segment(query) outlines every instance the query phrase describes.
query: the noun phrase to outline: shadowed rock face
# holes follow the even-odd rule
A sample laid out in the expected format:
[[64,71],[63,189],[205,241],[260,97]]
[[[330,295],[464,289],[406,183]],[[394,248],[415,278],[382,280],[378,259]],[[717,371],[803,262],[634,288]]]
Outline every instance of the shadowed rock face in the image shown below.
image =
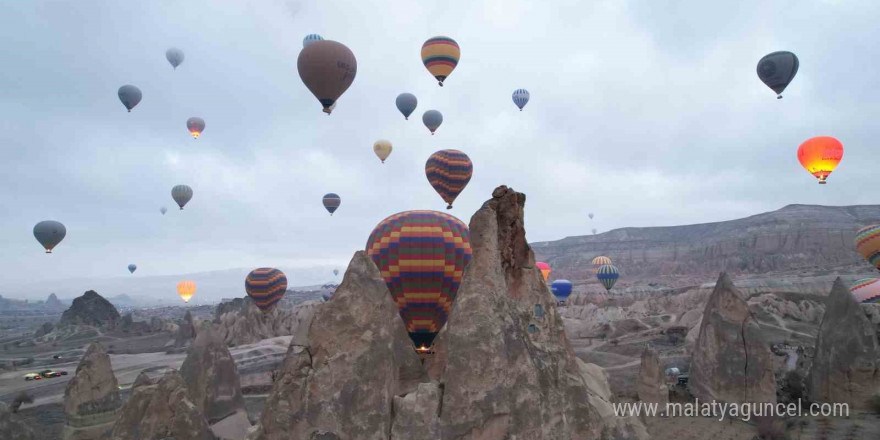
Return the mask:
[[122,319],[115,307],[108,301],[100,295],[91,290],[86,292],[81,296],[73,300],[71,307],[64,312],[59,323],[59,326],[84,324],[99,327],[114,327]]
[[64,411],[69,416],[84,416],[98,413],[114,411],[121,406],[121,402],[118,390],[118,384],[112,369],[110,359],[103,345],[97,342],[89,345],[77,368],[73,378],[67,384],[64,395]]
[[211,425],[239,411],[245,412],[244,401],[241,392],[238,373],[234,360],[226,345],[212,329],[210,323],[206,323],[198,330],[198,335],[180,369],[180,373],[186,384],[190,398]]
[[692,394],[703,401],[715,400],[728,403],[765,402],[776,402],[776,390],[772,355],[755,318],[750,311],[747,302],[735,288],[726,273],[722,273],[706,305],[694,349],[689,384]]
[[237,298],[231,302],[218,305],[215,320],[215,327],[225,342],[235,345],[254,343],[264,339],[280,336],[293,335],[295,340],[299,340],[307,333],[309,324],[320,302],[316,301],[310,301],[291,307],[281,302],[268,313],[263,313],[253,302],[250,298]]
[[811,399],[817,402],[848,403],[851,409],[869,409],[868,400],[872,395],[880,394],[880,348],[875,327],[841,280],[837,279],[826,302],[826,310],[821,324],[811,371],[809,378],[809,391]]
[[132,388],[131,396],[124,406],[113,428],[111,440],[160,440],[170,438],[177,440],[215,440],[204,417],[193,402],[189,400],[183,377],[176,371],[170,371],[155,384],[145,381]]
[[669,399],[667,387],[663,369],[656,351],[646,348],[642,353],[638,387],[637,389],[639,400],[644,402],[658,403],[665,406]]
[[0,440],[37,440],[36,436],[30,427],[15,414],[13,414],[7,404],[0,402]]

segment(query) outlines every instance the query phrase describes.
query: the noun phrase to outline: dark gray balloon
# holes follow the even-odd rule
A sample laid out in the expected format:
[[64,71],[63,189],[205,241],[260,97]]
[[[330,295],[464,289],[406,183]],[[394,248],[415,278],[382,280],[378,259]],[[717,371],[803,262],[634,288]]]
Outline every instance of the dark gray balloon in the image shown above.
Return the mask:
[[166,52],[166,58],[173,67],[175,69],[183,62],[185,57],[183,51],[179,49],[175,48],[169,48]]
[[172,188],[171,194],[173,199],[177,203],[181,210],[183,210],[184,206],[190,201],[193,195],[193,191],[190,186],[184,185],[177,185]]
[[38,222],[34,227],[33,233],[38,242],[43,246],[47,253],[52,253],[52,249],[63,240],[66,235],[66,228],[62,223],[50,220]]
[[120,100],[129,112],[140,102],[142,98],[142,94],[140,90],[136,87],[132,85],[124,85],[118,89],[118,95]]
[[411,115],[417,106],[417,99],[414,94],[408,93],[402,93],[396,97],[396,105],[399,111],[404,115],[406,120],[408,120],[408,116]]
[[167,208],[163,206],[160,209],[161,214],[164,215],[166,214],[167,210]]
[[443,116],[439,111],[435,110],[427,110],[423,115],[423,122],[425,126],[429,129],[432,135],[433,135],[436,129],[442,124],[443,120]]
[[137,268],[138,267],[134,264],[130,264],[128,265],[128,269],[132,274]]
[[785,51],[777,51],[762,57],[757,66],[757,72],[759,79],[775,92],[778,94],[777,99],[782,99],[781,93],[786,88],[796,75],[799,65],[799,61],[796,55],[791,52]]

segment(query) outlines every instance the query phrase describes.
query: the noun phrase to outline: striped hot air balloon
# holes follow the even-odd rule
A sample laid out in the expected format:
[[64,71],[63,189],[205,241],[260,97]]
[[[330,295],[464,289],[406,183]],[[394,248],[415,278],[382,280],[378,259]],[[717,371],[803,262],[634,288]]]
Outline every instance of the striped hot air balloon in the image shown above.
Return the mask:
[[594,269],[597,273],[599,268],[604,265],[610,265],[612,264],[612,260],[608,257],[604,256],[596,256],[591,262],[592,265]]
[[287,278],[283,272],[274,268],[259,268],[250,272],[245,281],[245,288],[247,293],[253,300],[256,306],[265,314],[270,312],[285,293],[287,288]]
[[303,48],[307,47],[308,45],[317,41],[323,41],[324,39],[323,37],[318,34],[308,34],[303,40]]
[[536,266],[540,271],[542,275],[545,282],[547,281],[551,272],[551,268],[548,263],[542,262],[538,262],[537,261]]
[[473,173],[473,164],[466,154],[458,150],[447,149],[438,151],[431,155],[425,164],[425,170],[428,181],[441,197],[448,204],[447,209],[451,209],[453,202],[466,186],[470,180]]
[[460,48],[457,42],[451,38],[443,36],[437,36],[427,40],[423,45],[421,51],[421,56],[423,63],[431,75],[438,79],[438,84],[442,87],[445,80],[452,72],[458,64],[460,57]]
[[398,308],[410,337],[419,351],[426,351],[446,321],[459,287],[463,272],[471,257],[469,231],[465,223],[452,216],[434,211],[407,211],[390,216],[378,224],[372,232],[366,244],[366,251],[378,267]]
[[875,303],[880,302],[880,279],[874,278],[864,278],[856,281],[850,286],[850,291],[858,303]]
[[551,291],[558,301],[565,301],[571,294],[573,285],[569,280],[561,279],[553,282],[551,286]]
[[177,286],[177,290],[180,297],[186,304],[191,299],[194,294],[196,290],[196,283],[192,281],[181,281]]
[[524,89],[518,89],[513,92],[512,97],[513,101],[518,108],[522,111],[523,107],[529,102],[530,96],[529,92]]
[[856,249],[861,256],[880,271],[880,225],[872,225],[861,229],[857,232],[855,240]]
[[332,216],[335,211],[337,210],[341,203],[341,199],[340,196],[334,193],[329,193],[324,195],[322,201],[324,206],[330,214]]
[[606,289],[609,292],[615,284],[619,277],[619,272],[615,265],[608,264],[600,266],[597,272],[597,277]]

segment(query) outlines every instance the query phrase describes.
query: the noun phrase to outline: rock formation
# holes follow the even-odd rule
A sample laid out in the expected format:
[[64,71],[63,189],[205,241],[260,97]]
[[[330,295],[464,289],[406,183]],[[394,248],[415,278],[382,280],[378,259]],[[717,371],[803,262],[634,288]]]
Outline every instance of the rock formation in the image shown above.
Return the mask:
[[641,363],[637,392],[640,401],[660,404],[662,409],[668,403],[669,399],[668,389],[663,369],[657,352],[647,346],[642,354]]
[[184,347],[192,344],[196,334],[192,316],[190,312],[187,311],[182,321],[179,325],[174,337],[174,347]]
[[21,420],[17,415],[12,413],[9,407],[6,403],[0,402],[0,440],[37,440],[37,436],[25,421]]
[[394,397],[415,390],[419,382],[426,379],[424,370],[414,350],[394,302],[377,268],[363,250],[353,256],[343,282],[330,301],[319,307],[308,331],[307,346],[291,344],[277,380],[266,403],[261,423],[248,438],[270,440],[298,438],[305,439],[332,439],[387,440],[391,431],[392,403]]
[[229,417],[238,415],[245,423],[237,437],[241,439],[250,425],[247,421],[247,414],[242,396],[237,368],[230,352],[223,340],[212,329],[210,323],[206,323],[198,330],[198,335],[180,369],[180,373],[184,380],[191,400],[211,426]]
[[727,403],[764,402],[776,402],[776,391],[773,364],[773,356],[746,301],[733,285],[726,273],[722,273],[706,305],[694,349],[690,371],[689,388],[694,396],[705,402],[714,400]]
[[64,304],[58,299],[55,293],[51,293],[45,302],[45,308],[50,311],[62,311],[66,308]]
[[842,281],[837,279],[826,302],[826,311],[820,327],[815,353],[809,379],[809,392],[811,400],[817,402],[848,403],[851,410],[860,409],[868,409],[868,399],[873,395],[880,394],[880,349],[875,328]]
[[64,433],[65,439],[96,439],[100,438],[112,429],[116,413],[121,404],[117,381],[112,369],[110,359],[104,347],[99,343],[95,342],[90,345],[81,360],[72,379],[68,382],[65,390],[63,405],[66,418]]
[[260,340],[280,336],[303,336],[307,333],[309,324],[321,301],[315,301],[305,302],[299,305],[285,307],[281,302],[269,313],[265,314],[257,308],[251,299],[247,298],[237,298],[230,302],[218,305],[214,321],[218,332],[225,342],[234,346],[254,343]]
[[108,301],[94,291],[89,290],[81,296],[73,300],[73,305],[62,314],[59,326],[74,325],[89,325],[97,327],[114,327],[121,319],[119,314],[115,307]]
[[52,323],[46,322],[39,328],[35,331],[34,335],[35,339],[43,336],[53,331],[55,327]]
[[133,387],[131,396],[124,406],[113,428],[111,440],[162,440],[170,438],[177,440],[215,440],[207,422],[194,403],[189,399],[183,377],[177,371],[171,370],[155,384],[145,381]]

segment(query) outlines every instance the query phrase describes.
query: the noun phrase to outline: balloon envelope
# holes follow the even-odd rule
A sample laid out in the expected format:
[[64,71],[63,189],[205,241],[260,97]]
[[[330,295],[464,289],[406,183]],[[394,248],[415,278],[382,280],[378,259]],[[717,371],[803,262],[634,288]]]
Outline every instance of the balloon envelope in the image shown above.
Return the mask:
[[46,220],[36,224],[33,229],[33,233],[36,239],[43,247],[46,251],[46,253],[52,253],[52,249],[62,241],[66,235],[66,228],[62,223],[51,220]]
[[198,117],[192,117],[187,120],[186,125],[188,130],[195,140],[198,138],[205,128],[205,122],[202,118]]
[[390,216],[379,223],[372,232],[366,244],[367,253],[378,267],[398,308],[410,337],[417,348],[429,347],[447,319],[459,287],[463,272],[471,257],[471,249],[468,228],[463,222],[452,216],[434,211],[407,211]]
[[130,264],[128,265],[128,269],[132,274],[137,268],[138,267],[134,264]]
[[592,219],[594,218],[594,214],[593,213],[589,213],[588,216],[591,220]]
[[[597,272],[599,268],[604,265],[610,265],[612,264],[612,260],[608,257],[604,256],[596,256],[591,262],[591,264]],[[595,235],[595,231],[594,229],[594,233]]]
[[404,115],[406,120],[408,120],[408,116],[411,115],[417,106],[417,100],[416,96],[410,93],[402,93],[396,97],[396,105],[399,111]]
[[799,65],[799,61],[796,55],[787,51],[777,51],[769,54],[761,58],[758,63],[757,68],[757,73],[761,81],[778,94],[777,98],[781,100],[781,93],[789,84],[797,73]]
[[443,120],[443,116],[439,111],[435,110],[427,110],[423,115],[423,121],[424,125],[428,128],[433,135],[437,128],[442,124]]
[[807,140],[799,146],[797,155],[800,163],[805,169],[818,179],[820,184],[825,184],[827,178],[838,165],[842,158],[844,151],[842,144],[835,138],[828,136],[818,136]]
[[429,182],[435,190],[448,205],[446,209],[451,209],[453,202],[466,186],[470,180],[473,172],[472,162],[466,154],[458,150],[439,150],[431,155],[427,161],[425,167],[426,176]]
[[863,258],[880,271],[880,225],[872,225],[861,229],[857,233],[855,239],[856,250]]
[[324,41],[323,37],[317,34],[310,34],[303,38],[303,48],[307,47],[309,45],[314,42],[319,41]]
[[337,210],[341,203],[341,197],[334,193],[328,193],[323,196],[322,202],[325,208],[331,215]]
[[551,290],[553,294],[558,300],[563,301],[569,297],[572,291],[572,284],[569,280],[562,279],[554,281],[551,285]]
[[183,61],[185,57],[183,51],[179,49],[175,48],[169,48],[166,52],[166,58],[175,70]]
[[333,270],[334,276],[338,276],[339,270],[337,269],[335,269]]
[[538,262],[537,261],[536,266],[540,271],[543,277],[544,281],[547,281],[551,272],[551,268],[548,263],[542,262]]
[[140,102],[142,98],[142,94],[139,88],[132,85],[122,85],[118,90],[118,96],[120,100],[129,112]]
[[183,210],[183,207],[190,201],[193,196],[193,190],[187,185],[177,185],[172,188],[171,194],[173,199],[177,203],[181,210]]
[[429,73],[436,78],[441,86],[458,64],[460,57],[460,48],[457,42],[451,38],[443,36],[437,36],[427,40],[423,45],[421,51],[421,58]]
[[862,303],[875,303],[880,302],[880,279],[874,278],[864,278],[856,281],[851,285],[850,290],[857,302]]
[[524,89],[518,89],[513,92],[512,97],[513,101],[517,107],[521,110],[528,102],[530,98],[530,95],[528,91]]
[[186,304],[191,299],[194,294],[196,290],[196,283],[192,281],[181,281],[177,286],[177,290],[180,297]]
[[326,40],[319,40],[307,45],[300,53],[297,62],[297,66],[300,77],[306,86],[319,101],[324,108],[324,112],[330,114],[331,108],[339,98],[351,85],[357,72],[357,63],[354,55],[349,48],[338,42]]
[[270,312],[285,293],[287,288],[287,279],[285,274],[280,270],[273,268],[259,268],[250,272],[245,281],[245,288],[247,293],[253,300],[255,304],[265,314]]
[[393,149],[392,144],[387,140],[377,140],[373,146],[373,150],[376,155],[380,159],[382,163],[386,160],[391,153]]
[[615,265],[607,264],[599,267],[597,271],[597,278],[609,292],[614,285],[619,277],[619,272]]
[[165,215],[167,211],[167,208],[163,206],[163,207],[160,208],[160,211],[162,215]]

